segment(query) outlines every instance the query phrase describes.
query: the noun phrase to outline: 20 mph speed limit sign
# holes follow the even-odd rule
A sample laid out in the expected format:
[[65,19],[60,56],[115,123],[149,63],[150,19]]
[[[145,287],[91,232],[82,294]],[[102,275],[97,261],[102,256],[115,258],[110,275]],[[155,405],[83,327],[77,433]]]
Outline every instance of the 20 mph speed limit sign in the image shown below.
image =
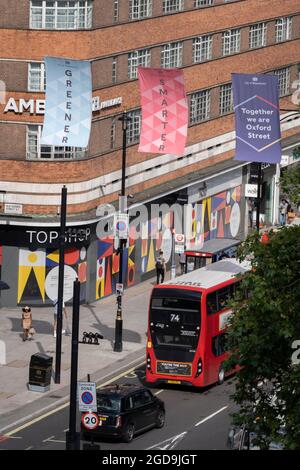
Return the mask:
[[94,429],[98,427],[99,423],[99,419],[96,413],[86,413],[82,415],[82,422],[83,426],[87,429]]

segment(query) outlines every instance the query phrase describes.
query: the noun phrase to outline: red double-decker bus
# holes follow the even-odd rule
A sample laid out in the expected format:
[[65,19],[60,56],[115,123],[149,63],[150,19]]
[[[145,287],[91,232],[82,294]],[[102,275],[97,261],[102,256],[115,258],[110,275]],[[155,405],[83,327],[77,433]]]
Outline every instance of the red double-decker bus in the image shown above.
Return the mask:
[[233,295],[240,280],[237,275],[245,272],[251,268],[248,262],[241,263],[232,258],[216,262],[155,287],[152,292],[149,311],[148,336],[146,354],[146,381],[150,383],[161,383],[190,385],[202,387],[215,383],[222,383],[226,375],[223,364],[228,357],[226,349],[226,325],[232,311],[228,306],[228,301]]

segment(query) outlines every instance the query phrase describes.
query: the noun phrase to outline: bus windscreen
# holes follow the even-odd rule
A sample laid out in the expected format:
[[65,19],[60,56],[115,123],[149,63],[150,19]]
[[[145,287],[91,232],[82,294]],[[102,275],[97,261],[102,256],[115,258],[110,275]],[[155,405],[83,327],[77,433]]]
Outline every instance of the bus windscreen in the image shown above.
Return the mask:
[[192,350],[197,347],[200,332],[201,322],[201,292],[171,289],[168,293],[168,289],[155,289],[151,300],[150,319],[150,330],[153,343],[155,349],[161,347],[182,348]]

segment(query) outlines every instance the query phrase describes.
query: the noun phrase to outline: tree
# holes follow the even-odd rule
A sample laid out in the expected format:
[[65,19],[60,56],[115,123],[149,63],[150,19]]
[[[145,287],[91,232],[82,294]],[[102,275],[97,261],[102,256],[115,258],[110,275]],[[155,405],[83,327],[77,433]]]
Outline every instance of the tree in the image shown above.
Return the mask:
[[[255,423],[261,448],[267,447],[270,440],[278,440],[278,432],[281,426],[285,426],[285,433],[279,437],[286,449],[300,449],[300,352],[295,351],[295,341],[300,340],[300,226],[283,227],[277,232],[270,231],[269,242],[262,244],[257,233],[247,238],[242,247],[239,259],[251,258],[252,270],[245,274],[233,302],[234,314],[231,319],[228,331],[228,349],[232,352],[225,366],[229,369],[235,366],[240,366],[237,376],[237,383],[233,398],[240,410],[234,415],[234,422],[252,427]],[[295,363],[298,356],[299,364]]]
[[300,204],[300,163],[297,164],[283,171],[282,177],[280,179],[280,184],[282,191],[292,203],[293,203],[298,207]]

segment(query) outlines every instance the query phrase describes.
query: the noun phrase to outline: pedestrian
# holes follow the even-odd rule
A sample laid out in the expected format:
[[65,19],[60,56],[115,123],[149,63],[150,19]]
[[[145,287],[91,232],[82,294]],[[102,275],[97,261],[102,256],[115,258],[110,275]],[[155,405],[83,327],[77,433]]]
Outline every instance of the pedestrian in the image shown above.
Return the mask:
[[157,284],[159,284],[160,282],[160,276],[161,278],[161,283],[163,283],[164,281],[165,274],[166,268],[166,264],[165,260],[163,256],[163,251],[161,251],[160,250],[159,255],[156,260],[156,268],[157,280]]
[[282,199],[279,207],[280,213],[280,225],[283,226],[286,224],[287,210],[288,204],[286,200],[284,199]]
[[182,276],[185,272],[186,256],[184,252],[180,254],[180,258],[179,261],[181,270],[181,274]]
[[32,326],[32,318],[31,309],[29,306],[25,306],[22,310],[22,319],[23,337],[23,341],[27,340],[32,339],[34,332]]
[[[58,304],[58,300],[57,299],[53,302],[54,308],[54,315],[53,332],[53,336],[56,337],[57,323]],[[64,301],[63,301],[62,305],[62,309],[64,314],[65,319],[67,328],[62,330],[62,334],[69,335],[68,328],[68,317],[67,312]]]
[[248,201],[248,208],[249,220],[249,224],[250,228],[253,228],[253,213],[255,209],[255,205],[252,199],[249,198]]

